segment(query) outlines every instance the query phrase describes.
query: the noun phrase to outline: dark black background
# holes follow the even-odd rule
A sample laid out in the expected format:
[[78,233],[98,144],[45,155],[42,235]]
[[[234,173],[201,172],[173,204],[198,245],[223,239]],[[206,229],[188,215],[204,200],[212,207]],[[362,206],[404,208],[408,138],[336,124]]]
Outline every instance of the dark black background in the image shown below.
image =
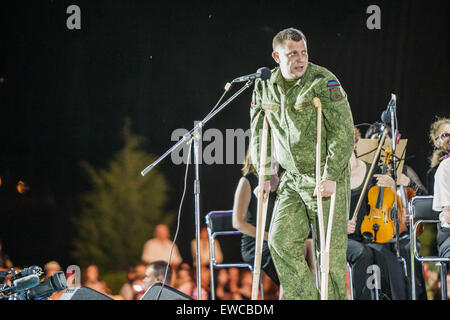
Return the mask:
[[[448,1],[323,1],[187,1],[174,4],[170,1],[42,1],[10,1],[2,3],[0,18],[0,76],[5,80],[0,86],[0,175],[3,183],[0,189],[0,235],[6,251],[17,265],[43,264],[54,259],[67,266],[72,263],[69,253],[75,231],[71,222],[80,212],[79,194],[88,190],[88,180],[78,164],[82,159],[98,167],[103,167],[122,146],[120,133],[126,117],[131,118],[134,132],[146,138],[145,150],[159,156],[172,146],[171,133],[178,128],[192,128],[194,120],[202,120],[221,95],[225,83],[238,76],[251,73],[261,66],[275,67],[271,52],[272,37],[281,29],[292,26],[300,29],[307,35],[310,61],[328,68],[337,76],[348,95],[355,123],[378,121],[392,94],[396,92],[400,133],[408,140],[407,152],[408,162],[424,181],[431,149],[427,137],[429,125],[436,115],[450,116],[448,84],[449,80]],[[201,165],[202,217],[212,209],[231,209],[235,187],[240,176],[240,165]],[[207,128],[249,129],[250,89],[207,124]],[[186,261],[190,261],[189,242],[194,236],[192,182],[190,178],[178,244]],[[183,186],[184,166],[174,166],[168,157],[159,167],[170,181],[172,188],[168,209],[177,210]],[[67,6],[77,4],[81,10],[81,31],[66,28]],[[381,30],[368,30],[366,8],[373,3],[381,8]],[[14,187],[18,180],[25,180],[31,187],[26,195],[18,195]],[[141,179],[152,179],[150,173]]]

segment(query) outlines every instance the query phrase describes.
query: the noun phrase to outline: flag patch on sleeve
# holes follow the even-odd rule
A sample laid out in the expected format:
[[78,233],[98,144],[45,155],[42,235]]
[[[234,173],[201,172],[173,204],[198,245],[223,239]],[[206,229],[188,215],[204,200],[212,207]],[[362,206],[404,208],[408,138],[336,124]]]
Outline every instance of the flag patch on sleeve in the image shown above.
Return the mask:
[[332,81],[328,81],[327,86],[328,87],[340,86],[340,84],[335,80],[330,80]]

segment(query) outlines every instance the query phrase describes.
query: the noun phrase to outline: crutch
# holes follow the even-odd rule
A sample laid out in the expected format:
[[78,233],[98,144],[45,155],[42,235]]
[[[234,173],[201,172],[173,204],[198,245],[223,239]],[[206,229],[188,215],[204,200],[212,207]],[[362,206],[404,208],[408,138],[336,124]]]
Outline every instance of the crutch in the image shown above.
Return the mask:
[[264,193],[264,184],[265,168],[267,151],[268,129],[268,122],[266,116],[264,116],[262,137],[260,155],[259,178],[258,203],[257,212],[256,240],[255,249],[255,254],[252,283],[252,300],[258,300],[258,290],[260,282],[261,270],[261,266],[262,248],[265,229],[267,208],[268,204],[268,196],[265,200],[263,197]]
[[328,300],[328,286],[329,264],[329,251],[331,238],[331,234],[335,202],[335,192],[331,197],[328,219],[327,232],[325,235],[323,217],[322,196],[320,188],[321,174],[321,136],[322,114],[322,106],[319,98],[315,97],[313,100],[313,104],[317,109],[317,133],[316,156],[316,184],[317,196],[318,218],[319,230],[320,252],[320,271],[321,275],[320,288],[320,292],[321,300]]

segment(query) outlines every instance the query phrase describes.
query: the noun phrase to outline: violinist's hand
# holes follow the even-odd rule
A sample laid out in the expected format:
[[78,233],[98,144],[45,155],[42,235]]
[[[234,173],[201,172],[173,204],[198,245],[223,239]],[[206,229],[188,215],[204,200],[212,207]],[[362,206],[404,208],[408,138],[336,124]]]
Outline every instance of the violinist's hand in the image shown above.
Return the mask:
[[[263,199],[266,200],[269,196],[270,191],[271,187],[271,180],[266,180],[265,182],[264,180],[263,193]],[[254,190],[254,194],[258,199],[259,197],[259,184]]]
[[402,224],[406,224],[406,217],[408,214],[408,210],[405,208],[401,208],[402,212],[401,218],[401,222]]
[[408,177],[404,174],[402,173],[400,176],[398,182],[399,180],[399,185],[407,186],[409,185],[411,181],[409,177]]
[[355,233],[356,227],[356,222],[352,220],[349,220],[348,223],[347,233],[350,234],[351,234]]
[[[336,192],[336,181],[327,180],[323,180],[321,181],[320,182],[320,190],[323,198],[324,197],[329,197]],[[317,196],[317,186],[313,194],[314,197]]]
[[396,191],[396,185],[394,180],[388,175],[376,174],[373,176],[377,178],[377,185],[380,187],[386,187],[391,188],[395,193]]

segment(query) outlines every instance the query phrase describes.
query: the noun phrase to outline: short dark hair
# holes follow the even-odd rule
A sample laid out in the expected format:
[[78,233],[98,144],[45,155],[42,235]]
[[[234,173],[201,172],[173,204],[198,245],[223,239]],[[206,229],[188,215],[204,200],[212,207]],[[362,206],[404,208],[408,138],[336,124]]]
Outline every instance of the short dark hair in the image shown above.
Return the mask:
[[167,269],[167,275],[166,279],[165,284],[170,284],[172,277],[172,270],[171,266],[167,264],[167,262],[159,260],[160,261],[155,261],[149,264],[148,264],[147,268],[151,268],[153,269],[154,277],[160,281],[163,282],[166,270],[167,267],[168,271]]
[[275,51],[277,47],[283,43],[286,40],[296,41],[297,42],[303,40],[306,42],[306,38],[302,31],[299,30],[291,27],[283,30],[277,33],[273,39],[272,46],[274,51]]

